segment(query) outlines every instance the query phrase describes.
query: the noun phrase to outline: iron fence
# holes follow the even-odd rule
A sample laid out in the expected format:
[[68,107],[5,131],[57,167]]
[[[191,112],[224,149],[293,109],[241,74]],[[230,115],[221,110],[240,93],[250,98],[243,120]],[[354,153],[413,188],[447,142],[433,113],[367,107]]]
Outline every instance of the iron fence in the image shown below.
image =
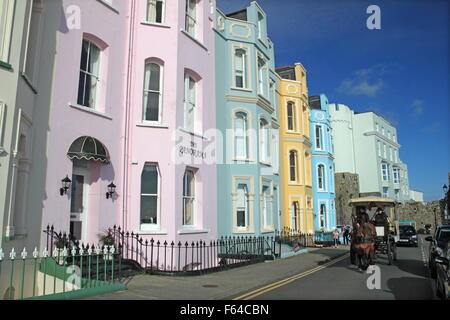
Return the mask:
[[66,294],[83,291],[99,292],[99,288],[113,287],[117,280],[117,253],[114,246],[104,247],[103,249],[99,247],[79,248],[74,248],[70,250],[66,247],[61,248],[55,247],[51,253],[45,248],[41,253],[36,248],[30,255],[25,248],[19,255],[13,248],[5,259],[5,254],[0,247],[0,279],[1,299],[9,300],[43,298],[52,296],[57,297],[62,297]]

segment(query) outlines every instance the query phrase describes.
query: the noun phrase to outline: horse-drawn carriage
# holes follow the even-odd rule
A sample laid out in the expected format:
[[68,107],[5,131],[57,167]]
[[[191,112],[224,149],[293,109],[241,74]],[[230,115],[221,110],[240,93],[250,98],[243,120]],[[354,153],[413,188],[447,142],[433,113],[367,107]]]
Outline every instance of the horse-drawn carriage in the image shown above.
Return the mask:
[[[387,198],[373,197],[351,199],[348,205],[352,206],[352,218],[353,222],[352,241],[350,249],[350,253],[351,263],[355,265],[358,259],[358,264],[362,269],[366,269],[369,265],[374,263],[375,257],[381,254],[387,256],[388,264],[391,265],[393,261],[397,260],[397,246],[396,244],[399,240],[399,226],[395,200]],[[362,207],[369,216],[369,220],[372,221],[374,217],[376,208],[381,208],[387,213],[387,221],[386,226],[375,226],[372,222],[366,223],[358,223],[357,218],[357,214]]]

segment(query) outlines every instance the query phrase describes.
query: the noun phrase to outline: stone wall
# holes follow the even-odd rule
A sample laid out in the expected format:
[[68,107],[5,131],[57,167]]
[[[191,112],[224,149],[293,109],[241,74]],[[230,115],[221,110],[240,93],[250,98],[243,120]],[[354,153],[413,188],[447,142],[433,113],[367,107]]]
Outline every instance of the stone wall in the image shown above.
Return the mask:
[[351,225],[351,218],[352,208],[347,204],[351,199],[359,197],[359,178],[358,174],[348,173],[336,173],[335,176],[336,209],[337,225]]
[[427,224],[431,224],[434,230],[436,225],[447,223],[444,218],[444,200],[436,200],[438,201],[426,202],[425,203],[419,202],[407,202],[399,204],[398,208],[399,220],[405,220],[416,221],[416,226],[418,230],[422,228]]

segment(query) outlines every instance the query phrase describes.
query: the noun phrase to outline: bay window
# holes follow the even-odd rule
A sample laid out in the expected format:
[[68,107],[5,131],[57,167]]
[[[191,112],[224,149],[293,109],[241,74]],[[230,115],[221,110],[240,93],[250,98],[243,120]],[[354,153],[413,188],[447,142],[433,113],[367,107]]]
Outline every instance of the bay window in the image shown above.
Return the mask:
[[316,149],[318,150],[322,150],[323,148],[323,139],[322,130],[322,126],[318,125],[316,125],[315,128],[315,135]]
[[270,144],[271,138],[269,124],[265,119],[260,119],[259,134],[260,138],[260,161],[263,162],[270,162],[271,152],[271,148]]
[[326,190],[325,172],[325,166],[322,164],[321,164],[317,166],[318,188],[320,191]]
[[246,50],[242,49],[236,49],[234,58],[235,64],[235,87],[238,88],[247,88],[247,54]]
[[244,159],[244,160],[248,158],[248,142],[247,125],[248,127],[247,118],[247,114],[243,112],[237,112],[235,115],[234,133],[235,141],[235,158],[238,159]]
[[296,182],[297,180],[297,165],[298,161],[297,152],[295,151],[290,151],[289,155],[289,159],[290,177],[290,181],[292,182]]
[[295,112],[294,105],[292,102],[288,102],[287,105],[287,112],[288,130],[291,131],[295,131]]
[[237,227],[240,229],[246,229],[248,226],[248,214],[249,210],[248,201],[248,188],[246,184],[239,184],[237,190],[237,196],[236,215]]

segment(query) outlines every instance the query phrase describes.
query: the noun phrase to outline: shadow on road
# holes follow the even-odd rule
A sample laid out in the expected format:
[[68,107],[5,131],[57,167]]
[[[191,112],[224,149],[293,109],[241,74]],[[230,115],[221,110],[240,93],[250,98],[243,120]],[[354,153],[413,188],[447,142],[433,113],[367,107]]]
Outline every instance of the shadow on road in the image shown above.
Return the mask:
[[410,274],[427,278],[429,277],[429,273],[427,269],[425,267],[423,261],[418,260],[404,259],[399,259],[393,263],[401,270]]
[[[384,290],[385,292],[389,292],[394,295],[396,300],[402,300],[425,299],[433,299],[433,289],[429,280],[430,279],[424,278],[400,277],[402,278],[393,278],[388,280],[387,283],[389,290]],[[415,290],[411,290],[412,287]]]

